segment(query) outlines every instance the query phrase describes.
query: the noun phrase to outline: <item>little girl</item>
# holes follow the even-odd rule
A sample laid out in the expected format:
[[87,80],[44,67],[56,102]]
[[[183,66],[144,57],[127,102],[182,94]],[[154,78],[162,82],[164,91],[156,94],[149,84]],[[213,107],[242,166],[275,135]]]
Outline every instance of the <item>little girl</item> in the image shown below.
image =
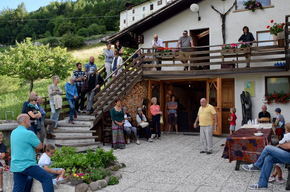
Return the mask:
[[235,114],[236,113],[236,109],[235,108],[231,108],[230,111],[231,115],[229,119],[228,117],[228,121],[230,121],[230,134],[233,134],[235,132],[236,124],[236,120],[237,118]]
[[[285,167],[285,165],[280,163],[278,163],[275,165],[275,169],[272,175],[270,176],[269,181],[270,182],[274,182],[275,180],[277,183],[277,184],[281,184],[285,183],[285,181],[282,177],[282,172],[281,168]],[[290,142],[290,123],[288,123],[285,125],[285,129],[286,133],[285,133],[283,138],[279,143],[277,146],[277,147],[282,149],[285,150],[287,150],[280,147],[280,145],[285,143]],[[276,176],[278,175],[278,180],[276,181]]]
[[53,157],[55,153],[55,148],[53,145],[49,144],[47,145],[45,145],[44,148],[45,153],[43,153],[39,160],[38,165],[44,169],[46,171],[51,174],[51,175],[53,179],[53,184],[56,189],[57,187],[57,181],[60,181],[64,179],[65,170],[61,168],[48,168],[54,163],[51,161],[51,157]]

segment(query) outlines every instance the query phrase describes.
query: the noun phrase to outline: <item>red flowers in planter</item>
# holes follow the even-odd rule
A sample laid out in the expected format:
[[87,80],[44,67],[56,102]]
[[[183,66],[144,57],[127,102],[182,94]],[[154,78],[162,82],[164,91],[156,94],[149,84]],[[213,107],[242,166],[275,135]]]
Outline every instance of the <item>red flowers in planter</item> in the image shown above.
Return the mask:
[[264,97],[266,101],[266,102],[264,103],[269,105],[273,103],[274,102],[278,104],[278,103],[282,103],[284,104],[288,103],[290,98],[290,94],[288,93],[284,93],[283,91],[279,93],[274,92],[274,94],[270,93],[265,93]]

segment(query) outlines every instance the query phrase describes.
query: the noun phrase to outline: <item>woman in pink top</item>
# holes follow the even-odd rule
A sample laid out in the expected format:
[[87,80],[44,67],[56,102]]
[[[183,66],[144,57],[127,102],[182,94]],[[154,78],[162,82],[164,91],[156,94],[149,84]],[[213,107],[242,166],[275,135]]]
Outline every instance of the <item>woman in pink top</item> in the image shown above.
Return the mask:
[[151,100],[152,106],[151,104],[150,111],[152,115],[153,127],[153,134],[151,136],[152,140],[153,138],[157,139],[156,132],[156,125],[157,123],[158,135],[158,139],[161,140],[160,122],[160,116],[162,113],[162,111],[160,111],[160,107],[161,106],[157,105],[157,98],[155,97],[154,96]]

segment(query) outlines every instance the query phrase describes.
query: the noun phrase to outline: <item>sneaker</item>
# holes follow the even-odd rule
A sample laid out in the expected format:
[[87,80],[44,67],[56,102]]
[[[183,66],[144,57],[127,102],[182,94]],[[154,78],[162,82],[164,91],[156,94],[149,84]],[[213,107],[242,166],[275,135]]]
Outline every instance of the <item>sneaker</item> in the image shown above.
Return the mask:
[[199,152],[202,153],[200,154],[205,153],[207,152],[203,150]]
[[75,120],[77,118],[77,114],[75,114],[74,117]]
[[213,153],[211,151],[207,151],[206,154],[209,155]]
[[47,133],[46,137],[47,139],[51,139],[55,137],[56,137],[56,136],[50,133]]
[[82,113],[83,111],[79,109],[77,111],[78,113]]
[[155,134],[151,134],[151,138],[152,140],[155,136]]
[[275,182],[278,184],[284,184],[285,182],[285,181],[282,177],[281,179],[277,178],[279,179]]
[[271,175],[268,181],[270,183],[275,182],[273,181],[277,181],[276,180],[275,176],[272,175],[272,177]]
[[260,169],[258,169],[258,168],[253,165],[255,164],[252,164],[248,165],[242,165],[243,169],[247,171],[260,171]]
[[72,119],[71,121],[70,119],[69,123],[71,124],[75,124]]
[[127,139],[127,143],[130,144],[130,139]]
[[258,185],[259,184],[256,184],[249,186],[249,189],[256,190],[263,189],[267,189],[267,187],[263,187]]
[[140,145],[140,143],[138,139],[136,142],[137,145]]
[[153,140],[154,139],[150,138],[149,137],[148,142],[153,142]]
[[54,190],[55,189],[59,188],[58,187],[57,182],[54,178],[53,181]]

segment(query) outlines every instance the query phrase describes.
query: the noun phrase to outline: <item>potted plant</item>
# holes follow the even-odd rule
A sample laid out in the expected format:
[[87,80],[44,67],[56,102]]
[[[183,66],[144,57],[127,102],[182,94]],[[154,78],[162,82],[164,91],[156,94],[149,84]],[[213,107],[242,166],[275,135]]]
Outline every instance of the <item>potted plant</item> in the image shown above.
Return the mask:
[[158,52],[156,53],[156,57],[160,58],[161,57],[173,57],[174,55],[172,51],[173,49],[172,47],[168,48],[169,47],[161,47],[163,48],[158,48]]
[[254,0],[250,0],[246,1],[243,5],[245,6],[245,9],[252,10],[250,11],[255,12],[256,9],[259,8],[262,10],[264,9],[261,3],[261,2]]
[[274,24],[271,26],[269,25],[268,24],[267,29],[270,29],[270,34],[272,34],[276,36],[277,36],[278,41],[278,45],[283,47],[284,45],[284,40],[285,36],[284,33],[285,23],[276,23],[276,22],[274,23],[274,20],[269,21]]
[[80,172],[82,171],[80,168],[79,173],[76,173],[76,169],[75,166],[72,170],[72,174],[68,175],[68,176],[69,181],[70,179],[71,185],[76,186],[81,183],[83,183],[84,177],[85,179],[85,174]]
[[221,53],[222,55],[227,54],[231,54],[236,53],[236,49],[238,45],[238,44],[233,43],[230,45],[224,45],[220,47],[222,48]]
[[279,93],[273,92],[275,93],[265,93],[264,97],[265,101],[266,102],[264,103],[269,105],[273,103],[274,102],[278,104],[279,103],[285,104],[289,102],[290,100],[289,101],[290,97],[290,94],[288,93],[284,93],[283,91]]

